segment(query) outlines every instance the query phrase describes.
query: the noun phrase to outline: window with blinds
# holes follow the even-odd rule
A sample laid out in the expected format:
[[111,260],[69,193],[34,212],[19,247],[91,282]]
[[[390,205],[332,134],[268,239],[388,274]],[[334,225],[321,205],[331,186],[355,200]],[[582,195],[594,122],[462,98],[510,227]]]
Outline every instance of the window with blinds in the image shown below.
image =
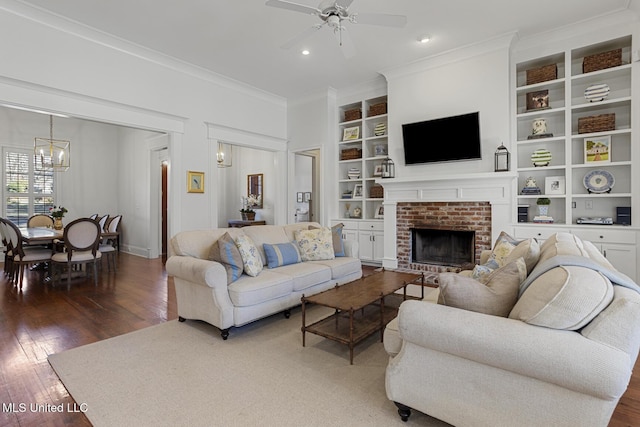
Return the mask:
[[49,208],[53,206],[55,197],[54,190],[54,175],[52,170],[44,170],[38,167],[38,160],[31,150],[11,149],[4,149],[4,180],[5,192],[4,207],[5,217],[19,226],[26,226],[28,218],[33,214],[42,213],[49,213]]

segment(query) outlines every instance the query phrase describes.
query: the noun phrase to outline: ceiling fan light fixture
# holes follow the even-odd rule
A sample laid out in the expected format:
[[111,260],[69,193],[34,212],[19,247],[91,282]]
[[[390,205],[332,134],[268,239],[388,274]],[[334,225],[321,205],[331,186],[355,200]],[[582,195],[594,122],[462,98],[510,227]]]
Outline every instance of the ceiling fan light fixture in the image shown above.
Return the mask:
[[418,41],[423,44],[425,44],[429,42],[431,40],[431,36],[427,35],[423,35],[419,37],[418,36]]

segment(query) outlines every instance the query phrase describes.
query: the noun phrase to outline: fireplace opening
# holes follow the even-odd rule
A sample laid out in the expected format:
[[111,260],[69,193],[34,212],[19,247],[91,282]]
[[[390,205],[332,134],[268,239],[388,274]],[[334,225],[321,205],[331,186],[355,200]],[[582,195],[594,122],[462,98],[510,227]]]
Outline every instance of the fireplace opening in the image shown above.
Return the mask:
[[475,258],[475,231],[426,228],[411,228],[412,246],[412,263],[418,263],[427,264],[448,265],[458,267],[466,263],[473,263]]

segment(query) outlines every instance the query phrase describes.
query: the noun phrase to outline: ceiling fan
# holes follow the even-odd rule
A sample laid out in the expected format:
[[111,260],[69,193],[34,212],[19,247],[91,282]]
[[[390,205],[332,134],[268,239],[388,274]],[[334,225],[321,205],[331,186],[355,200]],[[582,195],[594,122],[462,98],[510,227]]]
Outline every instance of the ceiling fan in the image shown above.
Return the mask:
[[361,24],[376,25],[392,27],[405,27],[407,20],[406,16],[386,14],[363,13],[361,14],[352,12],[348,10],[353,0],[332,0],[324,1],[317,7],[308,6],[283,0],[267,0],[265,5],[318,16],[322,22],[318,23],[287,42],[280,47],[288,49],[296,45],[317,31],[326,26],[332,29],[342,49],[343,54],[348,58],[352,57],[355,53],[355,48],[347,30],[343,24],[343,22],[347,21],[353,24]]

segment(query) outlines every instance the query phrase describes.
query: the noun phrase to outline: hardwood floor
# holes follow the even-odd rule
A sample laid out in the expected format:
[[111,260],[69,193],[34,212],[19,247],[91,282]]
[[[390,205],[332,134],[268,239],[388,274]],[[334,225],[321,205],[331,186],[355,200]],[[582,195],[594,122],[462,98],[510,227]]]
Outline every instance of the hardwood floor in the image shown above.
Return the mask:
[[[68,291],[65,285],[57,287],[42,284],[39,272],[28,273],[21,293],[0,274],[0,378],[0,426],[90,426],[89,420],[80,412],[80,403],[72,399],[46,360],[48,355],[126,333],[177,318],[175,295],[172,278],[168,278],[160,259],[150,260],[122,253],[118,257],[118,271],[109,273],[105,264],[97,288],[90,279],[73,284]],[[610,423],[611,427],[640,426],[640,374],[637,369],[626,393],[621,400]],[[30,404],[49,405],[48,409],[62,404],[63,412],[31,411]],[[26,405],[24,413],[20,404]],[[15,404],[12,412],[9,404]]]

